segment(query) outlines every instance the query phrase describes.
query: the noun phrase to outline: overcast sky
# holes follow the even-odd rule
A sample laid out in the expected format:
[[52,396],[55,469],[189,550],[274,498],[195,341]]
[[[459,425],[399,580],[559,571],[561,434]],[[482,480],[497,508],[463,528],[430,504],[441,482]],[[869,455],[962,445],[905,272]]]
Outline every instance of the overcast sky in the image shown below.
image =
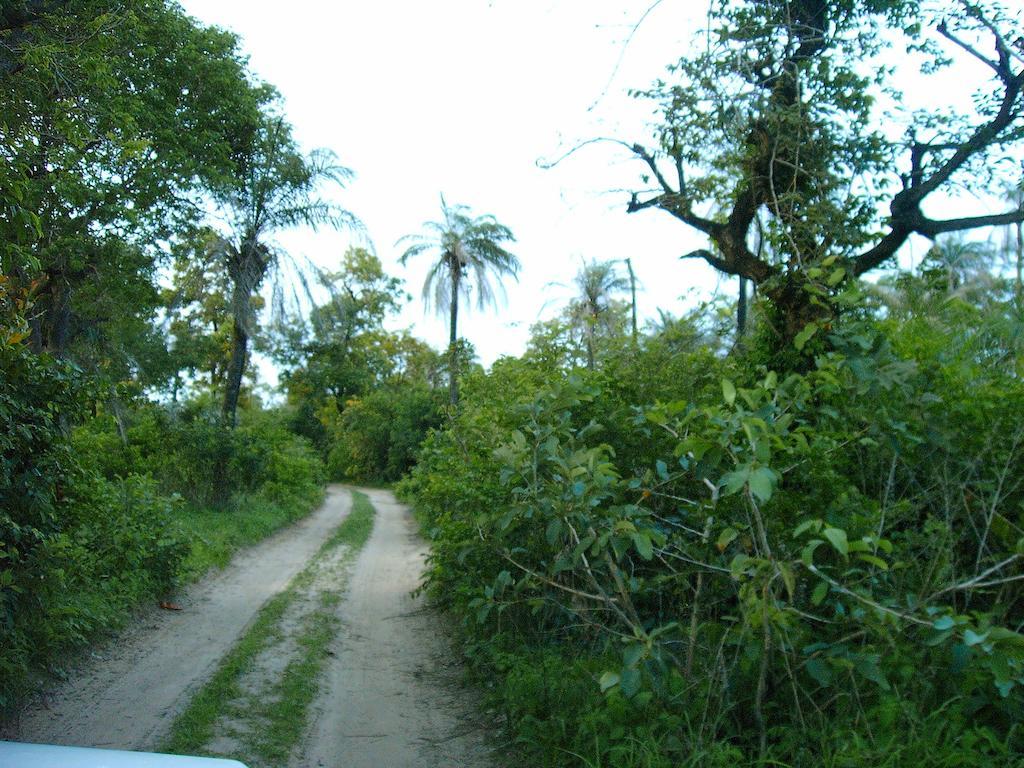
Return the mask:
[[[570,290],[551,283],[569,283],[583,260],[632,259],[641,288],[640,319],[656,317],[658,307],[678,314],[695,294],[705,298],[718,289],[734,292],[733,279],[724,284],[703,262],[677,260],[680,255],[705,244],[702,238],[661,211],[626,215],[625,205],[643,170],[628,152],[611,144],[593,144],[547,171],[537,162],[554,159],[579,142],[602,136],[649,143],[650,107],[627,96],[627,89],[648,87],[685,49],[704,21],[704,2],[670,0],[656,5],[636,29],[651,0],[387,0],[327,2],[315,0],[181,0],[186,10],[201,20],[239,33],[255,74],[278,87],[297,137],[305,148],[330,147],[357,177],[337,199],[361,220],[387,270],[404,278],[414,299],[395,322],[442,349],[448,340],[445,320],[424,313],[419,297],[427,260],[399,268],[397,239],[440,215],[439,196],[495,216],[517,235],[514,251],[524,264],[520,282],[509,286],[507,303],[496,310],[461,315],[461,329],[487,365],[500,355],[522,353],[531,323],[554,315],[566,301]],[[327,268],[337,264],[352,237],[323,231],[282,235],[281,244]]]

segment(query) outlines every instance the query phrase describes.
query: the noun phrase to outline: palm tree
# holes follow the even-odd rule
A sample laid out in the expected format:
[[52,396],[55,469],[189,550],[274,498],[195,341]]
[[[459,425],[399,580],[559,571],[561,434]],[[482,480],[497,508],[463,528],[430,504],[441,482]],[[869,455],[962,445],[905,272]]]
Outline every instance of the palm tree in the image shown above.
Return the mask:
[[[1019,221],[1006,227],[1004,248],[1008,255],[1013,258],[1015,269],[1015,296],[1019,312],[1024,304],[1024,222]],[[1024,180],[1008,184],[1005,188],[1005,195],[1009,202],[1019,209],[1024,209]]]
[[968,290],[988,276],[988,269],[996,259],[992,245],[988,242],[967,240],[963,235],[950,235],[936,241],[925,257],[922,266],[945,280],[947,294],[952,295],[958,291]]
[[617,273],[615,262],[593,262],[583,264],[574,281],[579,293],[570,306],[570,313],[576,323],[581,327],[586,341],[588,368],[592,370],[595,366],[595,335],[598,325],[608,327],[613,296],[618,293],[630,290],[630,281]]
[[[322,225],[358,227],[358,222],[352,215],[320,197],[317,190],[324,181],[342,184],[351,177],[351,171],[337,164],[332,152],[316,149],[306,157],[300,152],[291,134],[291,128],[282,118],[267,114],[264,118],[232,183],[217,198],[228,209],[234,236],[220,241],[218,249],[231,282],[231,307],[233,318],[232,350],[227,370],[222,415],[225,424],[234,427],[241,384],[247,362],[249,341],[257,323],[252,301],[268,274],[280,271],[286,261],[295,267],[295,260],[267,239],[273,232],[301,225],[317,228]],[[279,302],[282,291],[274,293]],[[304,282],[300,269],[299,279]]]
[[412,258],[426,252],[435,254],[436,259],[427,274],[423,287],[423,294],[427,307],[433,305],[441,314],[448,312],[450,325],[449,354],[449,402],[454,406],[458,400],[457,370],[457,323],[460,297],[468,299],[471,286],[475,286],[478,307],[482,309],[496,302],[490,279],[509,275],[517,280],[520,267],[517,257],[502,247],[501,243],[515,240],[511,231],[490,215],[472,217],[467,206],[449,206],[441,195],[442,220],[427,222],[423,225],[429,234],[405,236],[398,241],[411,243],[399,259],[403,266]]

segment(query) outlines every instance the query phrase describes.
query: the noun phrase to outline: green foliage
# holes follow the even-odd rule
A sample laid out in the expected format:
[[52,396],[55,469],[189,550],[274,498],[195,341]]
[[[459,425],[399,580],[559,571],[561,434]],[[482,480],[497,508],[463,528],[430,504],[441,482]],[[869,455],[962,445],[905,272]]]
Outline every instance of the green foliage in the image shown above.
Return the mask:
[[375,390],[364,397],[348,400],[343,411],[333,426],[332,445],[328,458],[328,472],[335,479],[348,478],[371,481],[396,481],[414,466],[420,445],[430,430],[441,424],[441,407],[436,393],[425,386],[410,385]]
[[75,367],[30,352],[25,343],[24,300],[6,291],[0,281],[0,370],[0,490],[0,710],[10,707],[45,666],[87,641],[99,631],[117,625],[140,600],[166,592],[173,584],[186,549],[173,524],[178,502],[160,494],[152,481],[135,475],[107,481],[82,469],[68,434],[68,422],[83,415],[87,392]]
[[[1011,51],[1020,21],[1019,10],[1010,11],[997,2],[921,2],[917,0],[855,0],[836,2],[715,0],[686,54],[668,68],[668,75],[637,95],[651,101],[660,114],[652,150],[636,143],[631,150],[644,164],[643,191],[634,192],[628,210],[661,209],[708,238],[709,246],[690,253],[723,273],[753,280],[782,350],[809,341],[808,323],[829,322],[836,311],[831,302],[852,279],[888,263],[914,234],[934,239],[941,234],[1009,224],[1024,217],[1018,205],[992,217],[983,210],[940,221],[927,214],[929,196],[964,189],[984,191],[1019,182],[1019,152],[1024,91],[1020,57]],[[975,95],[966,108],[940,93],[944,77],[973,84]],[[921,110],[890,109],[903,102],[902,85],[910,83],[935,95]],[[774,367],[791,367],[780,359]]]
[[966,308],[955,292],[949,301],[877,322],[860,312],[817,334],[828,337],[806,373],[783,374],[756,367],[761,347],[721,362],[700,349],[672,355],[671,371],[663,370],[664,340],[653,339],[609,357],[601,372],[564,374],[543,357],[500,361],[487,377],[468,379],[461,411],[449,428],[428,437],[413,475],[399,489],[414,500],[432,544],[428,591],[463,619],[466,650],[518,741],[539,745],[533,758],[542,764],[644,765],[709,764],[936,765],[986,765],[1020,758],[1024,745],[1016,724],[1024,713],[1024,618],[1014,590],[1022,575],[1024,489],[1012,470],[1024,457],[1024,433],[1016,416],[1024,401],[1005,313],[1010,305],[990,296],[985,307]]
[[[242,428],[231,433],[202,419],[174,420],[154,405],[140,412],[122,435],[113,417],[95,419],[71,432],[74,423],[83,419],[92,393],[80,371],[70,364],[32,353],[27,344],[26,299],[0,280],[0,459],[0,707],[11,708],[49,667],[98,635],[117,627],[139,603],[159,597],[178,583],[224,561],[233,548],[254,541],[311,509],[321,499],[322,465],[311,449],[271,417],[258,414]],[[232,486],[211,472],[212,464],[226,457]],[[236,511],[214,515],[194,508],[218,501]]]
[[11,28],[0,27],[3,46],[0,100],[4,105],[4,178],[9,176],[16,216],[0,218],[0,239],[8,243],[0,269],[25,285],[40,276],[33,345],[61,356],[72,351],[84,368],[109,371],[115,380],[126,373],[153,343],[143,331],[158,303],[151,277],[161,254],[156,240],[173,239],[175,225],[194,214],[197,191],[219,187],[234,171],[245,136],[251,134],[267,89],[251,85],[236,39],[230,32],[198,26],[178,5],[164,0],[138,0],[117,4],[96,0],[73,0],[69,2],[37,4]]

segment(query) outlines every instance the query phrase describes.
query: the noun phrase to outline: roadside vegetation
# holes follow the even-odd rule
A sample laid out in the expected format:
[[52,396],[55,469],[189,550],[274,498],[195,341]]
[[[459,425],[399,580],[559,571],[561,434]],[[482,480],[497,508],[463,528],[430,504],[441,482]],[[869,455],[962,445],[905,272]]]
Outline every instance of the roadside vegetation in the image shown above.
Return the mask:
[[[512,253],[513,233],[493,217],[442,200],[441,220],[402,240],[400,262],[431,256],[424,300],[448,316],[449,344],[441,354],[391,322],[410,297],[374,252],[357,218],[338,202],[352,173],[331,152],[298,145],[277,92],[252,74],[233,34],[200,25],[169,0],[23,0],[0,7],[0,712],[9,713],[65,660],[132,614],[315,507],[332,479],[392,484],[413,504],[432,547],[424,591],[459,622],[459,650],[524,762],[541,766],[982,768],[1024,764],[1024,249],[1022,191],[1024,76],[1020,10],[989,0],[791,0],[712,2],[698,42],[638,97],[651,108],[651,134],[633,141],[590,141],[568,153],[579,163],[610,146],[637,169],[638,186],[622,200],[629,214],[670,218],[705,244],[662,269],[684,289],[686,265],[703,260],[739,291],[640,325],[632,254],[582,261],[578,275],[549,275],[576,293],[556,315],[534,325],[526,351],[481,368],[458,320],[470,297],[482,307],[544,254]],[[373,508],[357,493],[352,514],[290,588],[270,601],[174,726],[167,748],[238,756],[262,766],[285,763],[301,735],[331,636],[347,565],[372,531]],[[277,246],[274,235],[295,226],[345,228],[353,244],[327,268]],[[903,90],[941,95],[940,78],[975,79],[976,99],[959,107],[904,108]],[[289,660],[281,674],[248,679],[271,655]],[[275,365],[281,384],[273,391],[260,379],[266,363]]]

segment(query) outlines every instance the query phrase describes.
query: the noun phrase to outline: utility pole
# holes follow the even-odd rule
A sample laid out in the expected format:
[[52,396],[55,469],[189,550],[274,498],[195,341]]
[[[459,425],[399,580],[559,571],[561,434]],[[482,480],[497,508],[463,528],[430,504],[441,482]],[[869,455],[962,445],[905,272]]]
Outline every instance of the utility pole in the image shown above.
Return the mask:
[[625,261],[629,275],[631,291],[632,323],[632,334],[634,346],[637,342],[638,338],[637,306],[636,299],[636,281],[630,258],[626,258]]

